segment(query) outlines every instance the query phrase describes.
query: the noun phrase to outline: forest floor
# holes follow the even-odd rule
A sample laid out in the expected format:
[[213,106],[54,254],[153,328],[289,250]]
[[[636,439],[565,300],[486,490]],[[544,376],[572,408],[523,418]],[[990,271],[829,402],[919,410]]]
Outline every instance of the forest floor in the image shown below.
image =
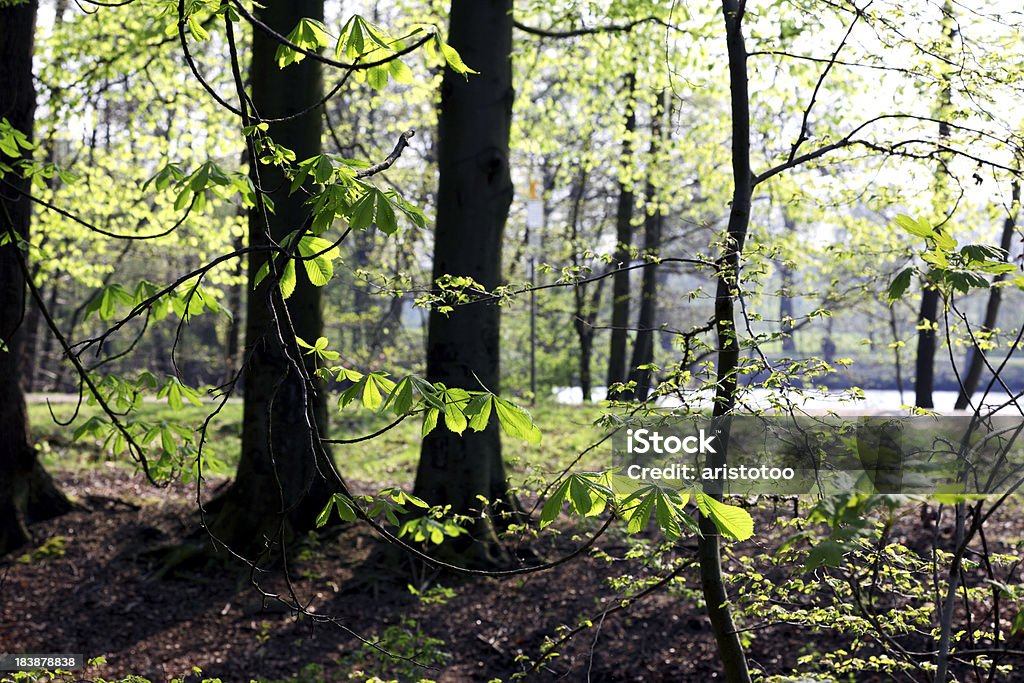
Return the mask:
[[[180,541],[196,530],[194,491],[184,485],[156,491],[125,467],[110,465],[55,474],[66,491],[89,508],[34,527],[42,542],[0,568],[0,652],[81,653],[88,658],[104,656],[107,664],[81,674],[111,679],[134,673],[158,683],[200,668],[205,676],[246,683],[251,679],[300,683],[361,680],[372,675],[403,682],[424,679],[445,682],[504,680],[523,668],[516,656],[536,657],[547,638],[589,616],[595,623],[561,649],[562,654],[527,680],[704,682],[719,678],[715,647],[699,596],[699,580],[694,569],[684,572],[679,582],[601,620],[600,613],[622,599],[611,585],[612,577],[650,578],[660,575],[644,558],[609,562],[587,554],[553,570],[509,578],[458,578],[381,562],[380,545],[365,528],[349,527],[330,540],[311,544],[291,556],[292,588],[309,612],[332,622],[299,615],[259,591],[288,594],[280,575],[271,573],[254,586],[249,574],[196,572],[158,579],[146,551]],[[752,632],[748,652],[755,666],[776,674],[791,670],[799,655],[840,645],[808,630],[782,624]],[[758,533],[753,540],[730,547],[726,569],[736,570],[735,558],[768,553],[787,533],[773,523],[790,510],[757,511]],[[603,551],[623,559],[633,539],[614,533],[604,539]],[[572,550],[580,541],[566,532],[542,552],[549,557]],[[415,661],[390,660],[360,640],[375,641],[389,652]],[[1019,538],[1020,522],[1005,529]]]
[[[156,491],[126,468],[112,466],[55,474],[63,488],[89,508],[34,527],[42,542],[0,569],[0,652],[73,653],[106,657],[107,664],[83,674],[111,679],[133,673],[158,682],[188,673],[195,666],[226,681],[279,680],[306,682],[361,680],[359,671],[401,681],[486,681],[522,670],[516,655],[536,656],[545,640],[562,624],[575,625],[583,616],[595,617],[622,597],[609,587],[608,577],[657,575],[640,560],[610,563],[586,555],[554,570],[505,579],[462,579],[382,566],[374,551],[379,545],[365,529],[349,528],[336,538],[299,552],[292,560],[293,590],[314,614],[338,618],[336,623],[315,623],[311,617],[297,617],[276,600],[265,600],[247,575],[195,573],[157,580],[145,551],[179,541],[196,528],[193,491],[183,486]],[[531,680],[608,681],[713,681],[719,668],[703,609],[686,587],[700,586],[692,571],[677,588],[654,595],[584,631]],[[775,671],[797,654],[799,644],[782,631],[760,635],[751,642],[750,657]],[[432,668],[388,659],[359,641],[361,637]],[[624,554],[629,540],[621,536],[603,545],[606,552]],[[260,585],[267,592],[287,591],[279,576],[268,576]],[[556,544],[566,551],[576,545],[567,533]],[[408,586],[419,583],[422,589],[419,597]]]
[[[30,406],[45,465],[82,509],[32,528],[40,542],[0,564],[0,653],[73,653],[106,658],[106,664],[79,673],[81,677],[113,680],[132,674],[160,683],[202,668],[188,683],[218,676],[225,682],[330,683],[379,677],[404,683],[427,679],[441,683],[505,681],[537,659],[547,640],[589,618],[593,623],[558,649],[560,654],[526,679],[531,681],[658,682],[703,683],[721,678],[717,654],[702,601],[697,569],[689,566],[670,585],[602,618],[601,614],[666,573],[664,560],[694,558],[695,539],[683,537],[672,551],[657,553],[658,534],[628,536],[617,523],[599,540],[600,553],[585,553],[551,570],[504,578],[464,578],[416,567],[386,549],[366,525],[349,525],[330,538],[311,538],[289,556],[290,585],[277,569],[254,578],[243,566],[217,571],[186,571],[162,579],[151,551],[181,543],[199,530],[194,487],[182,484],[155,489],[133,468],[101,458],[98,443],[70,442],[70,429],[51,423],[45,404]],[[797,626],[758,613],[738,620],[753,669],[771,674],[790,674],[801,658],[848,648],[850,640],[827,629]],[[729,588],[736,597],[751,577],[765,575],[778,585],[809,577],[797,566],[771,566],[781,546],[798,531],[785,523],[794,517],[792,503],[767,503],[754,510],[755,534],[748,542],[725,544],[725,571],[742,582]],[[510,473],[521,481],[538,473],[548,477],[593,441],[592,420],[598,410],[539,405],[534,413],[545,434],[545,449],[524,448],[510,459]],[[359,494],[413,480],[417,424],[408,432],[387,433],[375,449],[351,449],[340,454]],[[900,510],[889,537],[924,557],[934,544],[950,547],[951,525],[927,528],[926,510],[916,504]],[[577,519],[555,523],[561,534],[542,534],[528,549],[544,559],[555,559],[576,550],[597,522]],[[1024,526],[1020,503],[1014,502],[985,525],[991,551],[1019,554]],[[240,407],[230,405],[216,434],[224,452],[234,451]],[[299,614],[262,592],[288,597],[290,589],[309,614]],[[348,434],[372,431],[374,424],[336,424]],[[169,419],[168,410],[146,405],[147,420]],[[892,680],[889,675],[858,674],[857,683]],[[390,659],[365,641],[406,659]]]

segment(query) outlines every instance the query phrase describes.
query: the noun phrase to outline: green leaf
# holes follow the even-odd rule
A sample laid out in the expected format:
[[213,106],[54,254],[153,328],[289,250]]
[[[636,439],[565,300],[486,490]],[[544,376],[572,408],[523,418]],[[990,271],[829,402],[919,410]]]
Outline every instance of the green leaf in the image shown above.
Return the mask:
[[678,512],[670,499],[662,492],[658,490],[655,509],[655,515],[658,525],[662,530],[666,538],[671,541],[677,540],[680,536],[681,532],[677,517]]
[[335,506],[340,519],[346,522],[356,522],[357,516],[354,507],[347,496],[337,493],[333,495]]
[[397,383],[389,395],[386,400],[385,405],[391,408],[396,415],[403,415],[409,413],[413,404],[413,392],[412,383],[409,377],[405,377]]
[[318,515],[315,521],[315,524],[317,528],[323,527],[328,522],[333,505],[333,495],[327,502]]
[[647,494],[641,498],[639,504],[634,507],[628,519],[627,531],[632,534],[640,533],[647,525],[654,507],[656,498],[658,493],[656,488],[652,486],[647,488]]
[[581,477],[574,475],[569,478],[569,493],[573,508],[582,515],[587,516],[591,509],[593,504],[589,488],[586,483]]
[[173,432],[165,425],[160,429],[161,447],[164,452],[173,455],[177,453],[178,448],[173,436]]
[[852,548],[838,541],[829,539],[822,542],[811,548],[804,563],[804,570],[811,570],[823,565],[834,567],[838,566],[842,560],[843,555]]
[[701,513],[710,518],[721,533],[738,541],[746,540],[753,535],[753,520],[747,511],[742,508],[726,504],[696,489],[694,495],[696,502]]
[[199,41],[204,41],[209,38],[209,34],[202,25],[195,15],[190,15],[187,20],[187,25],[192,37]]
[[316,518],[316,527],[319,528],[324,526],[329,521],[332,509],[337,511],[339,517],[342,521],[349,522],[356,522],[357,516],[352,503],[348,497],[343,494],[335,493],[330,497],[325,505]]
[[441,411],[436,408],[431,408],[425,413],[420,436],[425,437],[436,428],[439,416]]
[[523,440],[535,445],[540,443],[542,436],[540,431],[534,423],[529,413],[520,407],[504,399],[494,396],[494,405],[502,430],[511,437]]
[[339,251],[330,241],[320,237],[309,235],[305,235],[298,241],[297,249],[311,284],[318,287],[326,285],[333,276],[334,271],[333,260],[339,257]]
[[468,399],[468,394],[462,390],[456,389],[450,389],[445,391],[445,409],[444,413],[445,425],[451,431],[460,435],[464,432],[468,425],[468,421],[462,407]]
[[558,486],[550,496],[543,506],[541,513],[539,526],[542,529],[549,525],[557,518],[570,486],[570,480],[567,479]]
[[388,68],[391,78],[397,83],[401,83],[406,84],[414,82],[414,75],[411,69],[401,60],[396,58],[387,63]]
[[284,299],[288,299],[294,292],[297,283],[294,260],[290,260],[285,263],[282,271],[279,284],[282,295]]
[[470,416],[469,424],[469,428],[475,431],[481,431],[486,428],[490,420],[490,416],[492,411],[493,397],[490,393],[482,393],[472,398],[464,411],[467,416]]
[[397,222],[394,211],[387,196],[382,193],[378,192],[376,219],[376,223],[378,228],[387,235],[393,235],[398,229]]
[[255,289],[262,281],[262,280],[266,278],[269,273],[269,261],[264,262],[258,270],[254,280],[253,288]]
[[439,390],[436,386],[421,378],[415,375],[410,375],[409,378],[417,392],[420,394],[426,404],[441,411],[444,411],[444,403]]
[[333,165],[327,155],[319,155],[318,160],[313,171],[314,179],[317,183],[325,184],[330,180],[333,175],[334,169]]
[[956,239],[949,235],[945,231],[939,230],[933,230],[932,238],[937,248],[944,251],[951,251],[955,249],[958,243]]
[[373,379],[372,375],[368,375],[362,381],[364,385],[362,396],[362,402],[365,407],[371,410],[377,410],[382,404],[383,400],[378,385]]
[[[308,51],[313,52],[330,44],[330,37],[326,27],[321,22],[307,18],[301,18],[297,25],[287,37],[290,42]],[[277,49],[275,58],[280,69],[294,63],[298,63],[305,59],[306,55],[282,44]]]
[[364,230],[369,227],[373,220],[376,200],[376,192],[371,189],[364,193],[354,204],[351,212],[349,216],[349,225],[352,230]]
[[913,267],[906,268],[897,275],[889,286],[886,293],[886,297],[889,302],[893,302],[899,299],[905,293],[909,286],[915,269]]
[[380,91],[386,87],[389,80],[390,70],[387,64],[383,64],[378,66],[368,69],[367,76],[367,81],[371,88],[375,90]]
[[457,51],[441,39],[440,36],[435,36],[435,43],[438,51],[443,57],[447,65],[455,72],[462,75],[477,74],[478,72],[472,69],[465,64]]
[[960,254],[970,261],[977,262],[985,262],[991,260],[1003,261],[1007,257],[1006,252],[999,248],[992,247],[987,245],[979,245],[969,244],[961,247]]
[[908,232],[914,235],[925,238],[933,236],[934,230],[931,225],[924,221],[919,221],[910,216],[903,214],[899,214],[894,220],[894,222]]

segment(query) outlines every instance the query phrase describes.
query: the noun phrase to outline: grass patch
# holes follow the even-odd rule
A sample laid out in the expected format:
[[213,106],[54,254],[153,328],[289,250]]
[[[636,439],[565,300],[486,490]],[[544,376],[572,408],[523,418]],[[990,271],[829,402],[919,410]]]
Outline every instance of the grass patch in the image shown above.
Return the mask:
[[[547,476],[562,469],[601,435],[592,423],[602,412],[600,405],[571,406],[545,401],[529,409],[544,436],[540,445],[529,445],[505,437],[502,445],[515,485],[528,484],[533,476]],[[331,447],[343,476],[356,480],[411,485],[419,456],[421,420],[414,416],[369,442]],[[73,471],[97,467],[108,462],[122,463],[127,467],[135,467],[125,455],[115,457],[109,446],[91,435],[74,440],[74,432],[91,418],[103,415],[97,406],[83,405],[71,423],[66,425],[55,423],[45,402],[34,402],[28,405],[33,437],[39,446],[44,465],[49,468]],[[210,424],[209,445],[231,469],[237,464],[240,443],[242,412],[242,402],[229,402]],[[125,419],[153,424],[173,423],[183,425],[196,434],[215,405],[197,406],[189,404],[177,410],[161,402],[147,402]],[[343,412],[332,411],[328,431],[330,438],[349,439],[373,433],[391,422],[392,416],[379,416],[364,410],[351,408]],[[603,469],[611,464],[606,448],[598,450],[580,463],[584,469]],[[74,416],[74,404],[53,404],[53,414],[59,421],[66,422]],[[159,438],[150,447],[159,450]]]

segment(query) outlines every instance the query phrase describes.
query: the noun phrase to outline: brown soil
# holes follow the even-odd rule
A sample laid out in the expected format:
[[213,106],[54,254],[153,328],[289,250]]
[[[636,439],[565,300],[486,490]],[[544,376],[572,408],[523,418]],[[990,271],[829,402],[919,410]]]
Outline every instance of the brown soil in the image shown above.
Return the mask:
[[[576,625],[581,616],[595,616],[621,598],[608,584],[608,577],[659,575],[641,560],[607,562],[588,555],[549,571],[506,579],[467,579],[413,571],[411,565],[387,566],[377,540],[364,527],[348,527],[336,538],[293,556],[290,568],[294,593],[310,612],[331,622],[296,613],[260,592],[289,594],[279,571],[255,577],[226,571],[194,573],[156,581],[147,550],[180,541],[196,529],[193,493],[187,486],[156,491],[120,468],[57,475],[65,490],[92,507],[35,527],[38,538],[65,537],[63,552],[47,558],[37,545],[36,559],[0,566],[0,653],[84,653],[87,657],[106,656],[107,665],[84,673],[109,679],[133,673],[161,683],[201,666],[204,677],[221,677],[225,682],[298,678],[310,664],[324,667],[318,677],[300,678],[299,683],[348,680],[354,670],[409,681],[422,677],[442,682],[503,680],[522,668],[516,655],[536,656],[543,643],[561,624]],[[720,677],[713,641],[697,595],[687,592],[700,586],[694,571],[689,569],[683,590],[661,591],[579,634],[534,680],[599,681],[712,681]],[[782,625],[758,632],[749,652],[752,663],[778,674],[792,665],[812,636]],[[359,637],[371,640],[404,623],[406,629],[444,641],[421,652],[400,639],[384,642],[392,651],[434,666],[425,670],[407,662],[394,663],[362,646]],[[409,592],[407,585],[446,586],[456,593],[444,602],[428,604]],[[571,549],[576,542],[568,531],[541,553],[550,558]],[[602,549],[618,558],[626,554],[628,538],[605,538]],[[737,549],[757,553],[752,543]]]

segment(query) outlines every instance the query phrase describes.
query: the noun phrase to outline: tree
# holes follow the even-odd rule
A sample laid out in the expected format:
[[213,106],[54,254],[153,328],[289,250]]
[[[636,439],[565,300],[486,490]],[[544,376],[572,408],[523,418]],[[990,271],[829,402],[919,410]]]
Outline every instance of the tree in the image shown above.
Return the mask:
[[[740,369],[740,346],[737,331],[736,307],[741,258],[749,227],[754,181],[750,158],[750,103],[746,48],[743,29],[745,3],[737,0],[722,0],[722,15],[725,27],[731,104],[733,195],[722,252],[717,264],[714,321],[718,345],[716,373],[717,386],[712,414],[717,418],[731,415],[735,409]],[[721,566],[720,533],[712,519],[702,514],[699,520],[701,534],[698,538],[698,553],[702,588],[708,614],[728,683],[749,683],[750,675],[743,647],[734,624]],[[714,467],[725,466],[727,459],[729,433],[726,428],[721,436],[722,448],[708,458],[708,465]],[[708,491],[720,499],[721,491]]]
[[39,463],[30,435],[27,409],[21,385],[20,353],[27,303],[25,282],[28,272],[18,239],[28,241],[31,217],[30,182],[3,169],[16,163],[16,157],[29,148],[35,109],[32,63],[37,2],[6,2],[0,2],[0,92],[4,93],[0,108],[0,136],[7,137],[0,149],[0,176],[4,185],[0,188],[0,344],[0,463],[0,556],[30,540],[27,523],[53,518],[70,510],[71,505]]
[[[595,322],[599,312],[601,295],[605,280],[601,279],[597,283],[589,297],[585,287],[581,284],[573,288],[573,326],[576,333],[579,345],[578,373],[583,402],[591,401],[593,384],[591,369],[595,331]],[[580,230],[581,216],[588,175],[581,169],[574,189],[569,221],[571,258],[573,267],[578,273],[582,266],[580,257],[581,245]]]
[[[644,247],[645,257],[651,260],[643,270],[637,329],[628,379],[635,384],[630,397],[644,402],[654,387],[653,372],[649,366],[653,364],[656,327],[659,272],[655,261],[660,255],[664,217],[660,198],[653,180],[654,168],[649,168],[645,198],[649,205],[644,219]],[[670,115],[669,91],[665,90],[658,96],[658,103],[653,109],[649,164],[653,167],[659,164],[658,150],[665,142],[662,138],[666,133],[663,119]]]
[[[1003,294],[1002,282],[1006,279],[1006,273],[999,273],[994,278],[987,301],[983,320],[979,329],[972,333],[975,338],[975,342],[968,355],[967,370],[964,375],[955,405],[955,410],[963,410],[970,406],[972,397],[978,387],[985,363],[984,341],[995,332]],[[1004,221],[1000,239],[1000,249],[1009,256],[1019,215],[1021,196],[1019,179],[1013,179],[1012,185],[1010,209]]]
[[[922,278],[921,300],[917,320],[918,335],[915,362],[915,406],[930,409],[934,407],[933,397],[939,308],[941,297],[939,289],[927,272]],[[952,108],[952,91],[951,66],[944,64],[940,78],[940,87],[937,113],[940,145],[949,139],[950,132],[948,118]],[[941,222],[947,222],[953,210],[945,160],[940,157],[936,171],[934,201],[936,214],[943,215],[950,213]],[[957,31],[951,3],[947,1],[943,6],[942,30],[943,34],[942,50],[949,55],[953,52]]]
[[[338,487],[330,457],[320,440],[325,434],[327,413],[325,392],[311,377],[312,368],[304,362],[293,336],[316,341],[322,333],[321,290],[310,282],[304,267],[295,268],[295,290],[285,302],[275,276],[257,283],[260,269],[267,264],[267,251],[252,251],[249,260],[249,295],[246,307],[245,350],[246,357],[242,451],[235,479],[229,490],[207,508],[214,515],[209,525],[213,536],[239,553],[258,552],[267,541],[285,543],[314,527],[316,517],[323,504]],[[268,131],[274,142],[293,151],[299,160],[317,155],[321,150],[322,117],[318,103],[324,97],[320,62],[309,58],[283,69],[277,63],[278,40],[254,29],[250,72],[252,113],[252,125],[263,119],[285,119],[271,124]],[[303,192],[289,192],[289,181],[282,167],[250,163],[251,180],[265,195],[249,215],[249,247],[281,244],[285,237],[302,225],[302,217],[309,213]],[[301,0],[297,2],[276,2],[257,10],[256,17],[281,34],[288,34],[302,19],[323,20],[323,0]],[[273,211],[268,210],[268,199],[273,202]]]
[[[500,285],[503,234],[513,193],[509,164],[509,144],[513,98],[511,54],[513,21],[511,0],[452,0],[448,41],[477,74],[468,78],[446,70],[441,87],[438,145],[439,179],[433,269],[435,283],[448,276],[473,278],[474,285],[490,290]],[[474,518],[472,535],[479,544],[457,539],[451,547],[469,560],[490,563],[500,560],[494,524],[478,497],[490,500],[491,512],[514,509],[506,480],[498,428],[494,416],[483,432],[460,435],[437,428],[423,440],[414,493],[432,505],[450,505],[453,513]],[[450,388],[500,390],[500,313],[497,304],[488,302],[455,307],[450,313],[431,309],[428,325],[426,378]]]
[[608,370],[606,380],[609,391],[614,384],[625,381],[627,377],[627,350],[630,303],[630,279],[628,265],[631,259],[632,225],[634,206],[634,196],[631,178],[625,177],[632,167],[632,136],[636,129],[636,119],[634,93],[636,84],[636,73],[629,73],[626,78],[626,95],[625,133],[622,141],[619,189],[616,217],[616,247],[612,262],[617,268],[613,276],[611,328]]

